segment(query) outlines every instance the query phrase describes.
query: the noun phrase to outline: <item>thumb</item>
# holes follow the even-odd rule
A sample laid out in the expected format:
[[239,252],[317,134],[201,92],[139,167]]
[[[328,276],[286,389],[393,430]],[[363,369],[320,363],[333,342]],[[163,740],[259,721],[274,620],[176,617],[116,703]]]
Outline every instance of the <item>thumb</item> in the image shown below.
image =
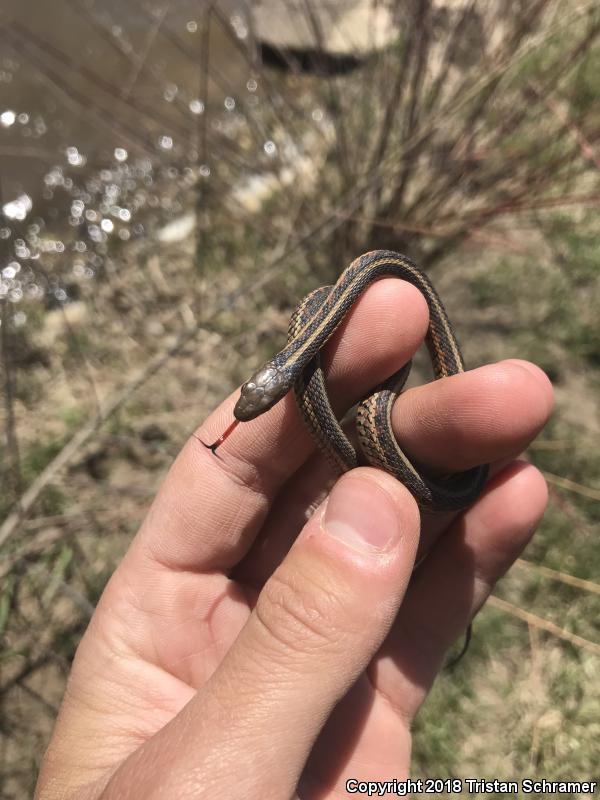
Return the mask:
[[[182,796],[194,786],[200,797],[208,785],[212,796],[229,796],[233,774],[238,797],[291,797],[314,742],[336,703],[344,696],[374,656],[392,624],[412,572],[419,531],[419,516],[416,504],[405,488],[391,476],[372,468],[358,468],[340,478],[328,499],[308,522],[282,564],[265,584],[252,614],[216,672],[178,716],[136,754],[142,764],[124,764],[150,781],[148,796]],[[108,789],[115,792],[121,776],[117,773]]]

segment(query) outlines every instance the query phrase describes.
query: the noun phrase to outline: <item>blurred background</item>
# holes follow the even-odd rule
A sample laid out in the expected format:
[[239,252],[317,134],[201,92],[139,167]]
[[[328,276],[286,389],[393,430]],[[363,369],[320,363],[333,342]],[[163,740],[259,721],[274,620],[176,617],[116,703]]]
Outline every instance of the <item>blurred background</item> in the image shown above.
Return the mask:
[[557,412],[527,456],[543,470],[550,485],[550,509],[532,545],[500,585],[477,621],[470,653],[454,671],[442,674],[416,726],[414,776],[596,779],[600,718],[600,549],[597,542],[600,513],[600,255],[598,241],[600,193],[600,3],[575,0],[143,0],[3,0],[0,12],[0,481],[0,796],[30,797],[73,656],[102,588],[130,542],[167,468],[191,431],[208,411],[283,343],[290,311],[308,290],[333,281],[350,260],[369,248],[392,248],[409,254],[428,271],[445,301],[470,366],[511,356],[533,359],[547,371],[556,386]]

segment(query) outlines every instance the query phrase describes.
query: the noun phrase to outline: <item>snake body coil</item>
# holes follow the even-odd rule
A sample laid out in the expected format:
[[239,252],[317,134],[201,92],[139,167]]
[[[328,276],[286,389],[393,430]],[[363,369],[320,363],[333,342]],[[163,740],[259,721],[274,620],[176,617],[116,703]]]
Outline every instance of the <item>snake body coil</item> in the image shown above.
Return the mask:
[[[308,295],[291,317],[287,345],[242,386],[241,395],[234,409],[235,418],[242,421],[253,419],[268,410],[293,388],[301,412],[327,458],[339,473],[359,465],[358,456],[331,409],[320,364],[319,352],[366,288],[379,278],[391,276],[405,280],[417,287],[426,299],[429,309],[429,324],[426,340],[436,379],[464,372],[464,364],[457,341],[440,298],[426,275],[407,257],[391,251],[373,251],[360,256],[348,266],[334,286],[320,288]],[[393,434],[391,423],[391,409],[408,376],[410,362],[364,398],[358,407],[356,421],[361,450],[367,462],[392,474],[407,486],[423,509],[438,511],[456,510],[470,505],[479,494],[487,478],[488,466],[484,465],[448,476],[434,478],[410,461],[400,448]]]

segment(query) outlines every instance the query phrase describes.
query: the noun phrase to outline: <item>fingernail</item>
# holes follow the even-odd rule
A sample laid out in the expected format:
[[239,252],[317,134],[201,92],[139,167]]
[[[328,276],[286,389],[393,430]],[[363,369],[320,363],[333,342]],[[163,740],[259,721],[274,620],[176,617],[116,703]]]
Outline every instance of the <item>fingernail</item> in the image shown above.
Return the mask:
[[374,480],[368,478],[348,476],[340,479],[330,494],[322,521],[322,526],[326,533],[350,546],[361,550],[383,552],[393,549],[401,537],[400,522],[395,503],[391,495]]

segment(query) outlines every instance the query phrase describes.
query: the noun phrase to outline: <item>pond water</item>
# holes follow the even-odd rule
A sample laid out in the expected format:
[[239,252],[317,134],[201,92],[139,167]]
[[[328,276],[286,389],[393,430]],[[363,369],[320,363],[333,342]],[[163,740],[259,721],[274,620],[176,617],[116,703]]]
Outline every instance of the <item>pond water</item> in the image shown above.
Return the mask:
[[179,0],[171,13],[168,4],[138,2],[59,0],[50,3],[30,1],[2,11],[3,41],[0,63],[0,149],[5,200],[25,194],[39,201],[48,165],[78,168],[78,176],[116,160],[121,164],[127,157],[189,156],[207,103],[223,111],[233,110],[240,92],[250,93],[246,85],[251,78],[254,47],[242,15],[212,14],[209,30],[205,31],[202,4],[188,0]]
[[[140,0],[57,0],[49,1],[4,2],[0,14],[0,207],[0,245],[2,249],[0,295],[18,304],[23,298],[50,297],[62,302],[68,299],[64,286],[66,276],[92,277],[102,264],[113,238],[125,241],[145,235],[149,211],[164,221],[183,212],[192,188],[215,172],[212,161],[233,157],[239,132],[249,127],[244,118],[255,118],[265,98],[256,64],[256,44],[243,8],[237,3],[222,3],[208,15],[206,4],[186,0],[159,3]],[[268,130],[254,128],[256,158],[248,147],[244,158],[260,170],[260,160],[275,155],[276,149]]]
[[275,0],[256,0],[251,12],[243,0],[221,0],[218,4],[188,0],[51,0],[8,1],[0,8],[0,248],[0,295],[16,303],[27,297],[68,301],[64,276],[91,277],[101,268],[112,241],[127,242],[146,235],[150,220],[154,229],[188,211],[202,182],[210,181],[222,193],[240,185],[264,191],[263,174],[284,169],[286,158],[302,165],[307,131],[322,135],[325,115],[314,98],[305,98],[303,79],[262,68],[260,45],[305,48],[311,35],[336,56],[365,52],[366,43],[382,37],[370,0],[360,18],[362,0],[330,0],[311,18],[310,5],[294,6]]

